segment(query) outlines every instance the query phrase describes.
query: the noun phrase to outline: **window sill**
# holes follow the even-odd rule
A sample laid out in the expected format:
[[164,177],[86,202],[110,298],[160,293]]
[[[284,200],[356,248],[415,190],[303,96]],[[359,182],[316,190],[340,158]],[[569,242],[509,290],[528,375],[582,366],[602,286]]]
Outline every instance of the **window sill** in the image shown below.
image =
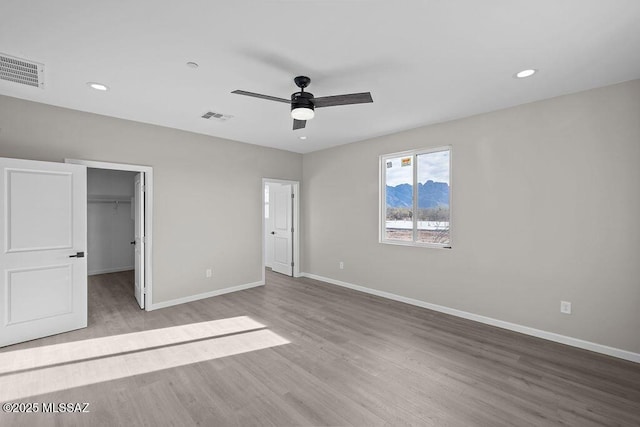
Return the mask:
[[379,240],[379,243],[384,244],[399,246],[417,247],[422,248],[444,249],[451,250],[453,246],[449,244],[445,245],[439,244],[423,243],[413,242],[394,240]]

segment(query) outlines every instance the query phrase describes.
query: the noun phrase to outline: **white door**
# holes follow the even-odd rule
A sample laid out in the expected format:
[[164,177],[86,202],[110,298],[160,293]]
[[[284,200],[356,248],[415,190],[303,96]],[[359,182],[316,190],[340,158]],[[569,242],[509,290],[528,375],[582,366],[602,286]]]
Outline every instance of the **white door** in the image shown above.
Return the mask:
[[272,270],[287,275],[292,276],[293,272],[292,259],[293,249],[292,212],[293,214],[292,184],[270,187],[270,201],[273,205],[273,219],[271,232],[273,236],[273,253]]
[[86,220],[87,214],[86,191],[86,167],[79,165],[0,158],[0,285],[0,347],[85,327],[87,326],[87,297]]
[[135,268],[134,289],[135,297],[141,309],[144,309],[145,305],[144,266],[145,241],[144,224],[144,173],[139,173],[135,175],[134,184],[134,230],[135,238],[134,242],[135,246],[135,259],[134,264]]
[[265,266],[272,269],[274,245],[273,228],[273,204],[269,202],[269,194],[272,189],[280,186],[280,184],[266,183],[265,186],[265,224],[264,228],[265,236]]

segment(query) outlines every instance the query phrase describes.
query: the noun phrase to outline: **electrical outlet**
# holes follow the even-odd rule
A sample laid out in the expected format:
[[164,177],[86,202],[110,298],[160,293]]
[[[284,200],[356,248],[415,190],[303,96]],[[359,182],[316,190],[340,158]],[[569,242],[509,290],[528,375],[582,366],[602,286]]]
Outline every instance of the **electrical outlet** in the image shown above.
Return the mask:
[[344,269],[344,262],[340,261],[342,262],[339,262],[339,267],[340,269]]
[[560,308],[560,312],[564,314],[571,314],[571,302],[565,301],[561,301]]
[[211,278],[213,274],[213,271],[210,267],[208,270],[207,268],[205,274],[206,278]]

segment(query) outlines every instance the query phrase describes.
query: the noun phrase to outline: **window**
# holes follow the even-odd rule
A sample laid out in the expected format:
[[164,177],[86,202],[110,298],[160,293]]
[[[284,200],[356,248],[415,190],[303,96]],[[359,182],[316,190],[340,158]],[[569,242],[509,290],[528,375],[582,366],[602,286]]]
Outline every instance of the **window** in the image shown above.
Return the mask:
[[380,156],[381,185],[380,194],[380,242],[418,246],[451,247],[450,226],[450,193],[451,147],[442,147],[434,149],[417,150]]

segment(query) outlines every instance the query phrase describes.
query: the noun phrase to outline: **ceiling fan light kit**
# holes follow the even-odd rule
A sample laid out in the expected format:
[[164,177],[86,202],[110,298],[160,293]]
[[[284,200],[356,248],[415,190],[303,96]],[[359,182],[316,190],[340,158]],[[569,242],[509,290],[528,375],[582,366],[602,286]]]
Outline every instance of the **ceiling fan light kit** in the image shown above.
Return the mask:
[[309,120],[313,118],[315,114],[314,111],[315,106],[312,101],[313,99],[313,94],[306,92],[301,91],[301,92],[294,93],[291,97],[291,115],[293,119],[300,120]]
[[239,90],[232,91],[232,93],[280,102],[285,102],[290,103],[291,109],[291,116],[293,119],[293,130],[305,128],[307,120],[314,118],[315,114],[315,108],[373,102],[370,92],[358,93],[315,98],[313,94],[303,90],[310,84],[311,78],[304,76],[299,76],[294,78],[294,82],[301,90],[291,95],[290,101],[286,99]]
[[311,120],[314,116],[315,115],[313,107],[307,108],[309,107],[292,107],[291,115],[293,119],[300,120]]

